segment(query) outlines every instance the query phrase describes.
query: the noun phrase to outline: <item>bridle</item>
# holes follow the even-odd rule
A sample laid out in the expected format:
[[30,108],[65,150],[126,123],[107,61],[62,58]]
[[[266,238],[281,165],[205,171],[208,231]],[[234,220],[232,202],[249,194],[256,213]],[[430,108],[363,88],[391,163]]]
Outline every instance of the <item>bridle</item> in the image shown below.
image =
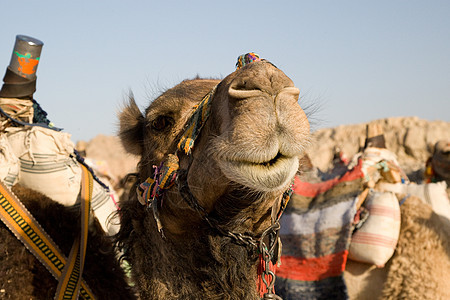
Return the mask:
[[[178,191],[184,200],[200,217],[209,227],[217,232],[221,235],[229,238],[237,244],[246,247],[249,252],[258,252],[260,259],[260,266],[258,269],[258,276],[260,280],[265,286],[265,290],[260,288],[260,293],[264,299],[281,299],[274,292],[275,273],[271,270],[273,265],[277,264],[281,255],[281,244],[279,238],[279,233],[280,225],[279,220],[286,207],[292,193],[292,184],[283,194],[278,212],[272,211],[272,220],[271,225],[264,230],[260,237],[255,237],[254,235],[243,233],[238,233],[222,228],[217,220],[209,215],[206,209],[200,205],[198,201],[192,193],[187,182],[187,178],[188,170],[179,169],[179,151],[188,156],[191,155],[194,144],[210,113],[211,105],[211,98],[214,96],[217,86],[204,96],[201,102],[196,106],[195,110],[189,119],[181,137],[177,145],[177,149],[174,154],[169,154],[159,167],[154,166],[154,174],[153,178],[148,178],[138,186],[136,190],[139,202],[143,205],[152,210],[154,218],[156,222],[158,230],[163,238],[165,237],[159,213],[159,209],[165,191],[177,185]],[[240,57],[241,62],[249,59]],[[272,210],[276,209],[277,205],[273,205]],[[252,59],[249,63],[256,60]]]

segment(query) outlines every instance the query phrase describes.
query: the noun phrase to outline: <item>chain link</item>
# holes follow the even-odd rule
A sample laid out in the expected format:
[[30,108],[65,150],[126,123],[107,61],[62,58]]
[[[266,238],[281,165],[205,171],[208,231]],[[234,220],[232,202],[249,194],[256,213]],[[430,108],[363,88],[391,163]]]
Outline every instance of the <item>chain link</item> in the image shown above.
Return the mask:
[[239,244],[246,246],[250,246],[253,248],[258,248],[258,241],[253,237],[247,234],[238,233],[234,233],[230,231],[225,230],[218,225],[216,220],[210,218],[207,213],[205,209],[201,206],[192,194],[188,186],[186,178],[186,171],[179,171],[177,179],[178,189],[184,200],[200,215],[202,219],[206,221],[210,227],[218,231],[223,235],[228,237],[232,239]]

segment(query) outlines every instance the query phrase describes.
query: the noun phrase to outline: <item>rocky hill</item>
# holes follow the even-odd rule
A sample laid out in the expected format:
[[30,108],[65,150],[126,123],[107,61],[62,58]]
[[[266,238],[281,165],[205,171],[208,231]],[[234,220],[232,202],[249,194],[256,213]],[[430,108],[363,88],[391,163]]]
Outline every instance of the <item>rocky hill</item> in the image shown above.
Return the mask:
[[[407,174],[419,173],[423,172],[426,160],[432,153],[434,144],[439,140],[445,139],[450,140],[450,122],[438,121],[429,121],[413,117],[398,117],[377,120],[372,122],[380,124],[384,131],[387,148],[397,154],[399,162]],[[331,167],[334,149],[338,146],[347,157],[351,158],[358,150],[366,135],[366,123],[351,125],[344,125],[333,128],[321,129],[313,133],[313,140],[307,152],[313,164],[324,172]],[[138,157],[126,153],[117,137],[100,135],[87,143],[86,152],[88,157],[95,159],[108,161],[111,172],[120,179],[130,172],[134,172]]]
[[126,174],[135,172],[139,158],[136,156],[126,152],[121,143],[120,139],[116,136],[112,136],[98,135],[86,144],[86,156],[92,159],[106,161],[109,167],[110,172],[118,179],[123,178]]
[[[372,121],[373,123],[380,124],[383,129],[387,148],[395,153],[401,166],[407,174],[418,172],[424,169],[425,163],[432,153],[436,142],[440,140],[450,140],[450,122],[438,121],[429,121],[413,117],[396,117]],[[367,123],[351,125],[344,125],[333,128],[323,129],[317,131],[313,133],[313,140],[311,145],[307,152],[314,165],[323,171],[325,171],[331,167],[332,160],[335,147],[339,147],[347,157],[351,158],[358,150],[360,146],[364,144]]]

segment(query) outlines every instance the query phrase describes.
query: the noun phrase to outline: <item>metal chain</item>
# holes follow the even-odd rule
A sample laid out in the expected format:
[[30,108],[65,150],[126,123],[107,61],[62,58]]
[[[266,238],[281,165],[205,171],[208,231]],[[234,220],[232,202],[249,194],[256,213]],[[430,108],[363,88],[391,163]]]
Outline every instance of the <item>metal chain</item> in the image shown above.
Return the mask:
[[[210,227],[216,230],[224,236],[231,238],[237,243],[254,249],[257,249],[262,256],[264,261],[264,268],[262,276],[262,280],[267,289],[267,291],[261,300],[282,300],[282,298],[275,294],[274,287],[276,275],[270,268],[270,263],[271,261],[274,265],[278,259],[278,254],[277,247],[281,247],[278,242],[280,225],[279,220],[280,214],[273,224],[265,229],[261,236],[258,240],[248,234],[236,233],[221,228],[216,220],[209,217],[205,209],[199,204],[197,200],[190,191],[187,181],[187,170],[179,170],[178,175],[176,180],[180,194],[192,209],[193,208]],[[283,198],[283,201],[290,196],[289,190]],[[264,241],[267,236],[269,248]]]
[[208,224],[212,228],[218,231],[223,235],[229,237],[239,244],[246,246],[250,246],[253,248],[258,248],[258,243],[256,239],[248,234],[236,233],[230,232],[232,231],[225,230],[218,225],[216,220],[210,218],[206,212],[206,210],[202,207],[191,193],[186,180],[186,171],[179,171],[177,177],[178,189],[183,198]]
[[[263,299],[282,299],[276,295],[274,290],[275,278],[276,278],[275,273],[271,270],[270,265],[271,261],[274,265],[278,259],[278,255],[275,251],[278,244],[278,235],[280,227],[280,223],[277,219],[273,224],[264,231],[259,242],[259,251],[264,261],[264,266],[263,273],[261,274],[263,282],[268,292],[264,294]],[[265,242],[265,240],[267,236],[269,248]],[[276,258],[274,263],[274,258]]]

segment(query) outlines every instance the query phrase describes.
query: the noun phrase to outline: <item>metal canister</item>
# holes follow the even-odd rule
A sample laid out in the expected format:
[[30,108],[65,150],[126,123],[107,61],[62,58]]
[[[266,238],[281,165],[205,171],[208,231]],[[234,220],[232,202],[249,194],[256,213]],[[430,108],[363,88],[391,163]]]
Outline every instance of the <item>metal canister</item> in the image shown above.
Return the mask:
[[40,58],[41,51],[43,46],[43,42],[37,39],[23,35],[17,35],[10,63],[3,79],[4,84],[0,90],[0,98],[19,98],[32,99],[33,94],[36,90],[36,73]]
[[41,51],[43,46],[43,42],[35,38],[23,35],[17,35],[9,67],[11,71],[27,79],[32,80],[36,79],[36,71],[39,63]]

